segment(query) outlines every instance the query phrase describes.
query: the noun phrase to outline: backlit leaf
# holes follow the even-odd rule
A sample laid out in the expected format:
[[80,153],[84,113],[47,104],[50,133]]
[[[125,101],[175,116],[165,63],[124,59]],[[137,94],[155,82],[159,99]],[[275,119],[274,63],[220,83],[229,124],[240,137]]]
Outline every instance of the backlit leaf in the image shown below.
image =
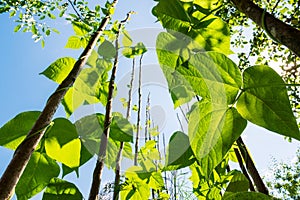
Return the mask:
[[15,150],[19,145],[25,138],[28,133],[31,129],[38,118],[41,112],[37,111],[27,111],[29,112],[24,112],[19,114],[5,124],[0,128],[0,145],[5,147],[11,149]]
[[229,108],[221,104],[216,104],[206,101],[202,101],[195,104],[189,116],[189,125],[188,129],[191,146],[195,156],[198,160],[200,164],[203,173],[207,178],[214,168],[218,165],[245,128],[247,123],[247,121],[242,118],[236,110],[235,108]]
[[58,59],[54,62],[45,70],[41,73],[39,74],[42,74],[46,76],[48,78],[60,84],[67,76],[69,74],[73,67],[76,61],[74,58],[68,57],[63,57],[65,58],[60,58]]
[[77,134],[76,127],[68,120],[64,118],[58,118],[53,121],[54,124],[49,131],[46,136],[45,145],[46,152],[48,156],[62,163],[71,168],[74,167],[78,167],[80,162],[80,158],[81,144]]
[[255,192],[240,192],[238,193],[234,193],[223,198],[223,200],[255,200],[253,199],[258,200],[274,200],[274,198],[272,198],[272,197],[261,193]]
[[58,178],[53,178],[48,185],[43,195],[43,199],[41,200],[55,200],[59,199],[78,200],[82,200],[83,198],[82,194],[80,192],[76,186],[74,184]]
[[255,124],[263,127],[271,131],[273,131],[282,135],[294,138],[300,140],[299,128],[298,128],[296,120],[291,109],[290,103],[289,101],[285,84],[281,77],[270,67],[260,65],[262,66],[254,66],[246,69],[243,74],[243,92],[238,100],[237,105],[237,110],[242,116],[244,118]]
[[76,49],[80,49],[81,47],[81,38],[77,36],[70,36],[68,39],[67,44],[66,42],[65,48]]
[[189,166],[196,161],[191,148],[190,145],[189,139],[187,135],[179,131],[177,131],[171,136],[168,147],[167,160],[165,170],[174,170],[182,168]]
[[45,154],[44,153],[34,152],[31,157],[29,162],[16,187],[16,192],[18,200],[25,200],[29,199],[35,195],[43,190],[49,183],[52,178],[58,176],[60,171],[59,165],[52,159]]

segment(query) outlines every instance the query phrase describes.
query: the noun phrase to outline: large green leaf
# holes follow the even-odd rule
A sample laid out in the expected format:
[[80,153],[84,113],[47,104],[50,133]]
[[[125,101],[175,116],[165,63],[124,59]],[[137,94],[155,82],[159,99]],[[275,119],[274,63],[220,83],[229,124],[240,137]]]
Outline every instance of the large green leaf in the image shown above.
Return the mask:
[[196,161],[191,148],[188,136],[182,132],[178,131],[177,130],[170,138],[168,149],[166,165],[165,170],[175,170],[189,166]]
[[193,4],[187,4],[183,3],[178,0],[160,0],[158,4],[153,8],[152,12],[158,19],[162,23],[163,27],[175,31],[182,33],[188,36],[198,43],[201,47],[201,49],[217,51],[227,54],[232,53],[230,49],[230,35],[229,30],[226,23],[222,21],[219,17],[214,16],[209,13],[204,14],[197,10],[194,10]]
[[202,97],[218,103],[231,104],[233,103],[242,85],[242,80],[240,72],[238,68],[231,60],[221,53],[214,52],[192,53],[197,48],[197,44],[187,39],[181,40],[174,36],[168,33],[161,33],[157,38],[157,55],[162,68],[168,82],[169,88],[175,107],[187,102],[191,100],[194,95],[193,92]]
[[29,199],[33,196],[42,191],[49,183],[52,178],[58,176],[60,171],[59,165],[52,159],[45,154],[44,153],[34,152],[31,157],[29,162],[16,187],[16,194],[18,198],[18,200],[25,200]]
[[189,122],[188,133],[192,149],[196,158],[197,158],[200,164],[203,173],[207,178],[214,168],[220,163],[227,152],[228,152],[232,145],[240,135],[245,128],[247,123],[247,121],[242,118],[236,110],[235,108],[229,108],[221,104],[212,103],[208,101],[202,101],[195,104],[189,116]]
[[81,200],[84,198],[78,189],[74,184],[58,178],[53,178],[48,185],[43,195],[43,199],[41,200],[55,200],[59,199],[72,200]]
[[274,200],[274,198],[272,198],[272,197],[261,193],[255,192],[238,192],[240,193],[235,193],[231,195],[229,195],[223,198],[222,200],[255,200],[253,199],[258,200]]
[[242,116],[244,118],[255,124],[285,136],[291,137],[300,140],[300,136],[298,127],[290,105],[285,84],[281,77],[270,67],[260,65],[262,66],[254,66],[246,69],[243,74],[243,92],[238,100],[237,105],[237,110]]
[[47,69],[40,73],[41,74],[45,75],[48,78],[60,84],[67,76],[72,69],[76,61],[74,58],[68,57],[63,57],[65,58],[60,58],[58,59],[50,65]]
[[37,111],[27,111],[29,112],[24,112],[19,114],[5,124],[0,128],[0,145],[5,147],[11,149],[15,150],[23,140],[31,129],[38,118],[41,112]]
[[58,118],[53,121],[54,124],[46,135],[45,145],[45,149],[48,156],[60,162],[69,167],[78,167],[80,163],[80,159],[81,145],[75,126],[68,120],[64,118]]
[[[228,105],[233,103],[242,85],[242,80],[240,72],[238,68],[229,58],[224,55],[220,53],[214,52],[206,52],[204,53],[198,53],[191,57],[189,61],[190,66],[189,64],[186,68],[182,66],[177,69],[186,79],[188,79],[193,88],[196,93],[204,98],[209,97],[210,101],[218,103],[218,104],[223,103]],[[207,90],[203,90],[206,86]]]

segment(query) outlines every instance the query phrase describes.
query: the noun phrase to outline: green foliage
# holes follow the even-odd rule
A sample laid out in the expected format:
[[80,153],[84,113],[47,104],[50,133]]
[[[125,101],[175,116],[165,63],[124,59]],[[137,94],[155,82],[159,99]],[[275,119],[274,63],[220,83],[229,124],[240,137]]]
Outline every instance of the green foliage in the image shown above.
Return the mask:
[[68,57],[63,57],[65,58],[60,58],[58,59],[50,65],[47,69],[40,73],[40,74],[44,75],[51,80],[56,82],[60,84],[67,76],[69,74],[73,67],[76,61],[74,58]]
[[106,40],[99,46],[98,50],[98,54],[104,58],[105,59],[110,59],[114,58],[116,54],[116,50],[113,44],[110,42]]
[[38,118],[41,112],[37,111],[30,111],[26,112],[20,113],[0,128],[0,145],[10,149],[16,150],[19,145],[25,138],[28,133],[31,129],[35,122]]
[[170,138],[168,149],[168,151],[166,161],[166,165],[165,170],[175,170],[186,167],[191,165],[196,161],[192,150],[190,146],[190,142],[188,136],[183,133],[183,132],[178,131],[174,133],[173,134]]
[[152,11],[155,16],[160,20],[164,28],[179,32],[184,34],[192,38],[192,39],[202,48],[198,50],[204,49],[208,51],[218,51],[227,54],[231,53],[230,47],[230,41],[229,30],[226,24],[219,18],[209,13],[202,13],[194,6],[192,2],[184,3],[178,0],[164,0],[166,1],[161,1],[154,7]]
[[244,71],[243,76],[243,91],[237,103],[237,108],[241,115],[246,119],[253,123],[266,128],[277,133],[300,140],[300,136],[298,127],[294,116],[291,109],[288,98],[285,84],[282,79],[274,70],[267,66],[255,66],[249,68]]
[[81,145],[75,126],[71,122],[64,118],[58,118],[53,121],[54,125],[47,132],[45,136],[45,149],[48,156],[53,159],[58,161],[71,168],[78,167],[80,163],[80,159]]
[[[132,147],[126,142],[132,142],[133,138],[133,129],[131,124],[125,119],[116,113],[112,120],[110,133],[110,137],[108,141],[107,154],[106,158],[105,163],[109,168],[115,168],[115,159],[121,142],[125,142],[124,147],[124,156],[129,157],[127,158],[132,158]],[[97,156],[99,152],[99,147],[103,130],[104,115],[99,113],[97,114],[91,115],[84,117],[77,121],[75,123],[78,133],[83,144],[92,155],[96,154]]]
[[18,199],[25,200],[26,200],[32,197],[43,190],[48,184],[53,177],[57,177],[59,175],[60,169],[58,164],[52,159],[44,153],[34,152],[32,155],[30,160],[25,170],[18,183],[16,188],[16,192]]
[[82,200],[83,196],[82,195],[78,189],[74,184],[58,178],[53,178],[48,185],[43,195],[43,200],[54,200],[59,199],[78,200]]
[[201,169],[205,176],[209,176],[212,171],[222,160],[233,144],[238,138],[245,128],[247,123],[240,115],[235,108],[227,108],[219,104],[214,104],[209,102],[201,101],[194,108],[189,117],[189,136],[191,143],[191,147],[196,157],[200,163]]
[[[149,199],[151,189],[153,199],[170,199],[172,195],[167,194],[167,174],[171,172],[175,178],[171,181],[176,191],[176,170],[190,168],[193,194],[200,200],[261,199],[273,199],[263,194],[250,192],[248,179],[240,172],[227,170],[229,159],[236,160],[232,155],[232,146],[245,129],[248,121],[280,134],[300,140],[299,130],[288,99],[291,94],[287,93],[286,84],[274,70],[264,64],[251,67],[245,54],[239,54],[245,60],[238,66],[225,55],[233,53],[230,49],[230,35],[235,32],[233,28],[239,22],[247,26],[247,18],[231,10],[227,13],[230,7],[227,1],[209,0],[157,0],[157,5],[151,10],[167,31],[159,34],[156,43],[157,57],[167,81],[170,94],[175,108],[191,103],[194,105],[187,111],[188,133],[177,131],[170,137],[167,150],[165,164],[159,148],[161,142],[159,128],[154,126],[150,128],[150,118],[145,120],[152,140],[147,140],[138,150],[138,165],[129,167],[125,172],[119,188],[121,199]],[[98,113],[81,118],[74,123],[64,118],[57,118],[44,129],[45,133],[37,149],[33,154],[17,186],[16,191],[18,199],[27,199],[44,190],[43,199],[82,199],[83,197],[76,185],[58,178],[60,168],[57,162],[61,163],[63,176],[75,171],[79,177],[79,168],[92,158],[95,154],[98,155],[103,134],[105,115]],[[103,16],[115,12],[108,1],[102,7],[98,5],[91,9],[87,1],[81,0],[61,5],[62,1],[58,0],[49,2],[36,1],[24,2],[0,1],[0,12],[10,12],[11,18],[19,14],[19,24],[15,27],[14,32],[22,30],[31,32],[36,41],[43,38],[42,32],[47,36],[55,30],[47,26],[40,26],[40,20],[56,18],[56,10],[60,11],[58,16],[64,16],[68,6],[72,6],[75,13],[67,15],[66,19],[71,21],[75,35],[69,37],[65,47],[73,49],[85,48],[93,31],[97,29]],[[106,107],[108,94],[109,76],[112,66],[112,61],[118,54],[114,43],[119,22],[115,21],[109,29],[104,30],[97,47],[88,58],[87,65],[81,71],[72,87],[68,88],[62,102],[68,118],[81,105],[102,103]],[[132,149],[134,126],[119,113],[113,113],[106,152],[105,165],[110,169],[116,169],[116,160],[121,144],[124,144],[123,157],[133,160]],[[36,111],[21,113],[0,128],[0,145],[15,150],[29,131],[40,114]],[[64,57],[57,60],[41,73],[54,82],[60,84],[70,72],[76,61],[70,57]],[[123,30],[123,55],[128,58],[142,57],[148,50],[141,41],[135,44],[127,31]],[[285,190],[296,193],[296,182],[292,185],[283,185]],[[288,172],[282,180],[296,179],[299,177]],[[242,46],[244,37],[240,36],[234,43]],[[253,39],[253,44],[258,45],[256,39],[263,40],[258,33]],[[281,7],[279,16],[284,16],[285,8]],[[252,46],[253,54],[258,54],[257,47]],[[126,99],[122,99],[123,106],[128,103]],[[138,107],[134,105],[132,109],[137,111]],[[227,18],[237,16],[236,20]],[[241,74],[240,68],[246,68]],[[33,18],[30,23],[28,16]],[[276,187],[282,186],[276,183]],[[293,1],[288,4],[294,5]],[[37,21],[36,16],[40,17]]]
[[225,200],[254,200],[252,199],[261,200],[273,200],[275,199],[267,195],[261,193],[253,192],[238,192],[240,193],[235,193],[224,198],[222,199]]

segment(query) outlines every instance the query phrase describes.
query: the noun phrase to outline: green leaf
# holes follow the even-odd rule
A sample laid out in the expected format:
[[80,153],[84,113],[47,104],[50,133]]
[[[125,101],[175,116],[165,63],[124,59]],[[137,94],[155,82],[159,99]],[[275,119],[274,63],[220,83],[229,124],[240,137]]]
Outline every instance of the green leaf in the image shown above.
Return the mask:
[[76,35],[79,36],[84,36],[88,34],[92,29],[86,24],[82,22],[79,22],[73,21],[72,24],[73,29]]
[[82,194],[80,192],[76,186],[74,184],[58,178],[53,178],[48,185],[43,195],[43,199],[41,200],[55,200],[59,199],[78,200],[82,200],[83,198]]
[[66,42],[65,48],[76,49],[80,49],[81,47],[81,38],[77,36],[70,36],[68,39],[67,44]]
[[81,140],[81,144],[80,159],[80,163],[78,167],[71,168],[63,164],[62,163],[62,168],[63,172],[62,177],[66,176],[68,174],[73,172],[74,170],[76,173],[78,178],[79,176],[79,167],[83,165],[93,157],[93,156],[87,149],[84,145],[82,141]]
[[162,32],[157,36],[156,45],[156,49],[159,62],[168,83],[168,87],[174,104],[174,109],[181,105],[190,101],[195,95],[191,86],[184,76],[177,72],[176,69],[178,63],[181,59],[185,59],[186,55],[187,54],[183,54],[189,45],[189,42],[184,42],[187,40],[177,40],[177,38],[171,34]]
[[152,13],[161,21],[162,21],[164,27],[167,28],[171,28],[169,29],[175,28],[181,32],[187,32],[189,28],[191,19],[183,7],[179,0],[166,0],[162,1],[158,1],[160,2],[153,8]]
[[231,195],[229,195],[223,198],[222,200],[255,200],[253,199],[258,200],[274,200],[274,198],[272,198],[272,197],[261,193],[255,192],[237,192],[239,193],[235,193]]
[[269,130],[280,134],[286,136],[294,138],[300,140],[299,128],[298,128],[296,120],[291,109],[290,103],[289,101],[285,84],[281,77],[270,67],[260,65],[262,66],[254,66],[246,69],[243,74],[243,92],[238,100],[237,105],[238,112],[242,115],[242,117],[257,125],[261,126]]
[[214,170],[213,172],[209,179],[206,178],[201,171],[201,167],[196,164],[198,163],[194,163],[194,164],[190,166],[191,171],[191,175],[190,179],[193,184],[193,192],[197,198],[199,200],[221,200],[221,189],[220,187],[222,183],[218,174]]
[[[99,113],[95,114],[84,117],[79,120],[75,122],[76,127],[81,140],[84,145],[91,154],[94,155],[99,153],[99,150],[100,142],[103,131],[104,115]],[[115,162],[118,151],[120,146],[120,142],[114,140],[110,137],[108,141],[107,150],[107,154],[106,158],[105,163],[109,168],[114,168],[115,166]],[[123,155],[128,158],[132,158],[132,151],[131,147],[129,143],[125,142],[124,144],[124,148]]]
[[147,183],[139,178],[139,177],[135,172],[129,171],[131,172],[126,172],[125,176],[127,178],[125,182],[121,187],[120,196],[121,196],[121,200],[135,200],[148,199],[150,195],[150,189]]
[[[111,137],[108,140],[108,142],[106,156],[105,163],[108,168],[111,169],[115,169],[116,163],[116,158],[120,147],[120,143],[121,142],[113,140]],[[132,149],[130,144],[126,142],[124,144],[123,152],[123,156],[124,156],[131,159],[133,158],[132,153]]]
[[62,163],[71,168],[74,167],[78,167],[80,163],[80,159],[81,145],[75,126],[68,120],[63,118],[58,118],[53,121],[54,123],[50,130],[46,133],[45,147],[47,155],[52,158]]
[[241,75],[237,66],[223,54],[215,52],[191,53],[198,48],[197,44],[187,38],[183,40],[168,33],[161,33],[157,38],[156,47],[159,61],[168,82],[169,88],[175,107],[179,106],[190,101],[195,94],[195,93],[201,96],[201,97],[210,99],[213,101],[223,102],[225,104],[232,104],[234,101],[242,84]]
[[21,28],[22,27],[20,23],[19,25],[18,25],[14,28],[14,32],[18,32]]
[[24,112],[19,114],[5,124],[0,128],[0,145],[5,147],[11,149],[15,150],[19,145],[25,138],[28,133],[31,129],[41,113],[40,111],[27,111],[29,112]]
[[123,34],[122,43],[124,47],[130,47],[132,45],[132,41],[131,37],[128,32],[129,31],[123,30],[122,32]]
[[175,170],[189,166],[196,161],[195,157],[194,157],[192,149],[191,150],[189,139],[187,135],[182,132],[178,131],[174,133],[173,134],[170,138],[168,149],[166,165],[165,170]]
[[86,68],[81,71],[74,84],[72,88],[69,89],[63,99],[62,103],[67,114],[69,116],[84,102],[88,104],[92,104],[101,102],[104,105],[106,105],[108,90],[107,73],[106,69],[100,68]]
[[98,56],[97,52],[94,50],[92,50],[92,52],[87,61],[87,65],[91,66],[92,67],[96,67]]
[[170,30],[176,31],[181,33],[193,40],[201,46],[201,49],[204,49],[208,51],[216,51],[228,54],[233,53],[230,49],[230,32],[228,27],[226,23],[221,20],[222,19],[213,15],[209,15],[205,16],[205,20],[209,21],[209,23],[202,23],[200,27],[199,25],[195,26],[195,23],[200,23],[199,19],[194,19],[193,13],[189,14],[184,8],[184,4],[177,0],[164,0],[159,2],[152,10],[153,14],[162,22],[163,27],[167,29],[171,32]]
[[49,12],[47,13],[50,18],[52,19],[56,19],[56,16]]
[[236,171],[234,174],[234,175],[230,181],[230,182],[227,187],[225,192],[224,197],[233,193],[241,192],[246,191],[248,191],[249,187],[249,182],[247,178],[240,172]]
[[37,152],[33,152],[29,162],[16,187],[16,193],[18,200],[25,200],[29,199],[35,195],[43,190],[48,184],[53,177],[57,177],[59,175],[60,169],[57,163],[52,159],[46,155],[47,154]]
[[179,73],[183,75],[189,82],[194,91],[199,95],[204,98],[206,98],[213,102],[220,104],[229,105],[233,103],[237,95],[242,84],[241,76],[238,67],[228,58],[222,54],[215,52],[210,52],[206,53],[198,53],[191,57],[188,63],[190,65],[186,66],[182,65],[176,69]]
[[218,104],[206,101],[202,101],[195,104],[189,116],[189,122],[188,133],[191,145],[193,151],[195,156],[199,162],[204,176],[209,177],[213,169],[218,165],[245,128],[247,123],[247,121],[242,118],[236,110],[235,108],[228,108],[222,104]]
[[9,17],[12,17],[16,15],[16,11],[14,10],[12,10],[9,15]]
[[41,73],[39,74],[42,74],[46,76],[48,78],[60,84],[68,75],[72,69],[76,61],[74,58],[68,57],[63,57],[65,58],[60,58],[58,59],[54,62],[45,70]]
[[107,40],[106,40],[99,46],[98,50],[98,54],[102,56],[106,59],[110,59],[115,57],[116,53],[116,50],[113,44]]
[[83,94],[74,89],[74,87],[71,87],[66,93],[62,101],[62,104],[64,107],[67,117],[70,117],[73,112],[82,104],[85,98]]
[[121,115],[118,115],[114,114],[111,125],[110,136],[113,140],[124,142],[133,142],[133,128],[130,122],[125,118]]

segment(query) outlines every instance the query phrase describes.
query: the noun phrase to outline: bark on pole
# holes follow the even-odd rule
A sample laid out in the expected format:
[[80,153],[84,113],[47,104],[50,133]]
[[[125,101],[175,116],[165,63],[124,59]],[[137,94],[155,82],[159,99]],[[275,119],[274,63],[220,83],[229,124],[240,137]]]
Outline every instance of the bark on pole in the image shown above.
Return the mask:
[[[276,18],[272,15],[268,13],[265,13],[265,24],[268,30],[277,41],[285,46],[292,51],[299,57],[300,57],[300,30],[296,29],[289,25]],[[243,13],[252,20],[259,26],[263,28],[262,21],[264,10],[255,4],[250,0],[231,0],[231,1],[236,7],[239,11]]]
[[109,83],[109,89],[107,99],[106,110],[104,122],[104,128],[103,132],[101,136],[100,147],[97,161],[93,173],[93,178],[88,199],[91,200],[98,200],[99,198],[99,191],[101,183],[102,178],[102,174],[105,162],[107,148],[110,131],[110,127],[112,119],[112,109],[113,93],[115,89],[115,79],[118,65],[119,61],[118,55],[119,45],[119,35],[122,27],[129,19],[132,12],[129,12],[124,20],[121,21],[118,27],[118,31],[116,34],[116,38],[115,43],[116,53],[113,66]]
[[[61,101],[68,89],[72,86],[76,79],[82,67],[86,64],[87,60],[101,35],[111,18],[111,14],[107,14],[103,19],[98,29],[91,37],[89,42],[87,46],[84,50],[75,64],[72,70],[69,74],[48,99],[46,104],[41,114],[30,131],[29,132],[24,140],[18,147],[14,154],[12,159],[7,167],[0,180],[0,199],[5,200],[9,199],[14,194],[14,190],[18,182],[28,163],[33,152],[36,148],[38,144],[43,136],[46,128],[51,123],[53,116],[57,109]],[[118,0],[116,0],[112,4],[112,8],[117,4]]]

